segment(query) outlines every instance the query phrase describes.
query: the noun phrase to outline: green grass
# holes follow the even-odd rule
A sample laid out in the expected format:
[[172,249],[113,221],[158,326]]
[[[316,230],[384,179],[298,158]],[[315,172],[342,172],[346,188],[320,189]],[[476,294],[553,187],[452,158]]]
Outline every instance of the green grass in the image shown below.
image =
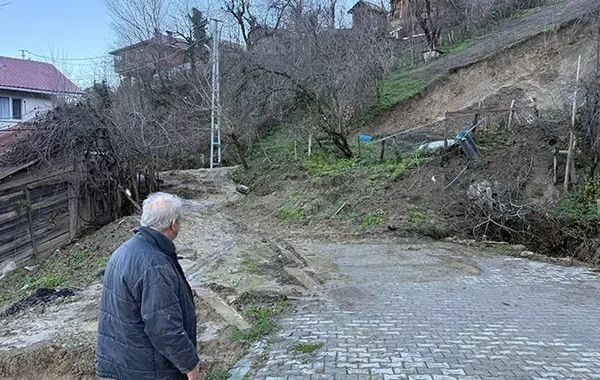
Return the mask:
[[424,222],[425,219],[424,214],[418,211],[410,211],[408,215],[407,221],[410,223],[416,224]]
[[294,223],[302,221],[304,217],[304,209],[302,205],[302,201],[294,194],[286,201],[286,203],[280,207],[278,215],[280,219],[286,222]]
[[559,200],[556,207],[559,217],[570,219],[581,225],[585,225],[591,223],[596,223],[598,219],[598,213],[596,200],[598,191],[598,185],[593,182],[587,181],[582,188],[574,190],[562,196]]
[[34,270],[30,272],[21,267],[7,275],[2,281],[0,289],[0,303],[19,300],[29,296],[32,292],[41,287],[48,288],[73,287],[85,287],[97,279],[98,272],[105,268],[110,256],[100,252],[95,252],[85,249],[72,252],[62,251],[53,254],[49,257],[44,259],[32,259],[26,264]]
[[292,349],[293,352],[303,354],[309,354],[314,352],[320,349],[324,344],[323,342],[316,342],[314,343],[299,343],[295,345]]
[[240,264],[249,272],[251,273],[255,273],[259,272],[259,268],[258,265],[253,257],[248,254],[247,254],[243,256]]
[[282,313],[287,309],[288,305],[285,301],[283,301],[269,307],[263,306],[253,307],[249,307],[245,309],[243,314],[245,319],[249,321],[252,325],[249,329],[237,331],[232,336],[232,340],[242,342],[249,345],[261,338],[270,334],[275,330],[277,325],[273,319],[276,316]]
[[368,227],[378,225],[384,223],[387,219],[387,215],[382,211],[378,211],[376,212],[370,213],[365,216],[365,217],[361,219],[361,225],[365,227]]
[[488,244],[487,249],[493,252],[500,254],[506,255],[511,253],[511,248],[509,245],[505,244]]
[[424,90],[428,83],[421,80],[414,79],[401,72],[402,73],[396,74],[392,73],[383,83],[381,90],[381,95],[377,107],[377,111],[383,111],[389,109],[402,102],[418,94]]
[[227,380],[229,376],[229,371],[226,369],[213,369],[209,371],[207,376],[207,380]]
[[457,54],[462,52],[472,45],[475,41],[477,39],[473,38],[469,38],[461,41],[456,42],[445,47],[443,49],[446,55],[452,55]]

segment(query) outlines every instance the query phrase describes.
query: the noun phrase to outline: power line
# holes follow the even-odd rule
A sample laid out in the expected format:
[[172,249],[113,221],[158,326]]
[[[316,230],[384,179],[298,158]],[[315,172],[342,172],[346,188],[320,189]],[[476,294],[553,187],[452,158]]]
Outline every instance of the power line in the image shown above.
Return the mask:
[[20,51],[25,52],[26,52],[31,55],[38,58],[57,61],[81,61],[92,60],[105,59],[109,58],[108,55],[92,57],[67,58],[54,57],[50,57],[43,55],[34,53],[28,50],[24,49],[20,49]]

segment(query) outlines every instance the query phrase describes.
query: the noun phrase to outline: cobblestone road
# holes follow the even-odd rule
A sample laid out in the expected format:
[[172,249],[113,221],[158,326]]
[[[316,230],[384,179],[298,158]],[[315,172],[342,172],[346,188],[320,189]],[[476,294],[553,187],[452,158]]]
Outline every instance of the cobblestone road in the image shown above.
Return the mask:
[[[304,252],[332,255],[340,270],[348,279],[331,282],[320,296],[301,301],[296,313],[282,320],[282,333],[268,348],[268,357],[263,368],[253,371],[250,377],[260,379],[370,379],[447,380],[538,379],[600,379],[600,275],[584,268],[564,267],[517,258],[482,254],[457,245],[315,245],[303,247]],[[292,348],[300,342],[311,343],[323,342],[323,347],[311,354],[296,354]]]

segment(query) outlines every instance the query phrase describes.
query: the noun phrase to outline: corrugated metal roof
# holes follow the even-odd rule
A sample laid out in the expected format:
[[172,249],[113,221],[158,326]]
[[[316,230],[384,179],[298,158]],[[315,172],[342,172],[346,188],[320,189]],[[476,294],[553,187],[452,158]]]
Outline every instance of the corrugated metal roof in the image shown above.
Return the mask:
[[83,91],[72,82],[51,64],[36,61],[19,59],[4,57],[0,56],[0,87],[21,90],[27,90],[56,93],[83,94]]

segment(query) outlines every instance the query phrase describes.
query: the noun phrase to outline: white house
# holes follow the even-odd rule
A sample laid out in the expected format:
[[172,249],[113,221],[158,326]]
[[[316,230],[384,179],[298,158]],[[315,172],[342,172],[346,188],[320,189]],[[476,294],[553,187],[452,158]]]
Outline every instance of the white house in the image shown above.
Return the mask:
[[10,58],[0,56],[0,129],[4,129],[33,118],[37,115],[52,108],[57,97],[70,97],[82,95],[83,91],[67,78],[51,64],[29,60]]

